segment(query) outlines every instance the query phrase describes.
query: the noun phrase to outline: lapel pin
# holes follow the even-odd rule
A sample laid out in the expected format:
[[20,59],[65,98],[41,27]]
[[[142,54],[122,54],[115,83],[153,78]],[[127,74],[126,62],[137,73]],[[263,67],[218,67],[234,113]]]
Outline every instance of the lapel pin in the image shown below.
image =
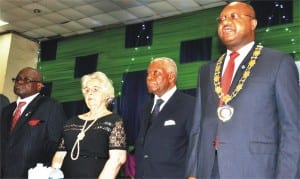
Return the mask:
[[28,117],[29,116],[31,112],[29,112],[25,114],[25,117]]

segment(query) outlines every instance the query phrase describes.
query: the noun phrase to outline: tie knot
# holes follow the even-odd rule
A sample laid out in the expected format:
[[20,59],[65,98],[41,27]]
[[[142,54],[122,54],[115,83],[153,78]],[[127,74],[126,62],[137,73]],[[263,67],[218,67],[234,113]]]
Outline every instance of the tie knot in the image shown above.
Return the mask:
[[163,100],[159,98],[159,99],[156,100],[156,105],[160,105],[159,106],[164,102]]
[[235,59],[238,55],[239,57],[239,53],[235,51],[233,51],[230,55],[230,59]]
[[20,108],[24,106],[25,104],[26,106],[26,102],[22,101],[18,103],[18,107]]
[[152,119],[153,119],[157,116],[160,111],[160,107],[161,105],[164,101],[162,99],[158,99],[157,98],[156,103],[151,114],[152,114]]

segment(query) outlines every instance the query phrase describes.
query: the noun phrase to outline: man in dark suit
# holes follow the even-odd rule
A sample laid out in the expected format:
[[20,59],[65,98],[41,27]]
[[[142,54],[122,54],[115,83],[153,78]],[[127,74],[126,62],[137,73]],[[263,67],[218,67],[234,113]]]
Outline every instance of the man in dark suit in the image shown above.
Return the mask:
[[0,116],[2,112],[2,108],[3,108],[9,104],[9,100],[5,95],[1,94],[0,95]]
[[[19,72],[17,76],[13,79],[14,83],[14,92],[18,97],[17,101],[12,103],[3,109],[0,124],[1,157],[1,178],[27,178],[28,169],[35,167],[37,163],[42,163],[45,165],[50,166],[51,161],[57,147],[65,121],[67,119],[62,107],[61,104],[48,97],[43,96],[39,93],[43,87],[41,74],[35,69],[28,67],[26,67]],[[17,113],[21,113],[21,116],[17,120],[16,117]],[[26,104],[21,108],[17,108],[21,103]]]
[[[154,98],[145,105],[141,113],[141,126],[136,144],[136,149],[135,153],[136,161],[136,178],[170,178],[174,179],[178,178],[182,179],[184,175],[187,148],[189,141],[189,137],[194,106],[194,97],[188,95],[181,92],[176,88],[177,70],[176,64],[172,59],[163,57],[152,60],[148,68],[147,81],[148,92],[154,94]],[[155,107],[158,99],[163,99],[162,103],[159,107]],[[153,113],[158,113],[155,117]]]
[[[199,72],[198,91],[199,95],[197,100],[201,101],[201,107],[195,113],[198,131],[190,136],[200,136],[196,144],[197,148],[187,155],[197,157],[197,169],[187,175],[199,178],[257,178],[261,179],[280,178],[299,178],[300,136],[300,92],[297,68],[291,56],[271,49],[256,45],[254,41],[257,22],[253,8],[248,4],[240,2],[232,2],[223,9],[218,19],[218,35],[227,48],[226,54],[221,56],[217,62],[208,64],[202,67]],[[225,89],[225,74],[230,62],[229,55],[234,51],[239,54],[234,61],[233,76],[228,82],[232,82],[228,93]]]

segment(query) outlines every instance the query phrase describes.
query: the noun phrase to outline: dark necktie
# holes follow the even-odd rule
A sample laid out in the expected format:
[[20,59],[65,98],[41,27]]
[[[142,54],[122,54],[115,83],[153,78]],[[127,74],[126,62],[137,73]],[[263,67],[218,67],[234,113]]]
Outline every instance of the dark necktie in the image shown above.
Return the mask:
[[[239,53],[235,51],[233,51],[230,55],[230,59],[225,70],[221,79],[221,84],[222,92],[224,96],[228,94],[231,84],[233,76],[234,69],[235,63],[234,65],[234,60],[235,60],[238,55],[239,57]],[[216,134],[215,143],[214,142],[216,151],[218,148],[218,144],[219,144],[218,140],[218,136]],[[220,106],[224,104],[225,103],[221,100],[220,99],[219,104]]]
[[19,102],[18,106],[17,107],[13,116],[11,128],[11,132],[15,126],[21,115],[21,111],[22,107],[27,103],[25,102]]
[[153,119],[157,116],[160,111],[160,107],[161,105],[164,101],[162,99],[158,99],[157,98],[156,103],[151,114],[151,118]]

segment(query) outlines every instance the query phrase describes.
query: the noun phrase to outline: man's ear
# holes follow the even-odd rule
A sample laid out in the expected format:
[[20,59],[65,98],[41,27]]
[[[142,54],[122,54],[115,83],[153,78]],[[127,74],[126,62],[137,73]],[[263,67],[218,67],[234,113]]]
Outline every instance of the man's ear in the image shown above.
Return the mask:
[[37,85],[38,91],[41,91],[44,86],[43,83],[39,82]]
[[252,30],[255,30],[257,26],[257,20],[256,19],[252,19],[251,22],[251,26]]
[[174,72],[170,72],[168,75],[170,81],[175,81],[176,80],[176,76]]

